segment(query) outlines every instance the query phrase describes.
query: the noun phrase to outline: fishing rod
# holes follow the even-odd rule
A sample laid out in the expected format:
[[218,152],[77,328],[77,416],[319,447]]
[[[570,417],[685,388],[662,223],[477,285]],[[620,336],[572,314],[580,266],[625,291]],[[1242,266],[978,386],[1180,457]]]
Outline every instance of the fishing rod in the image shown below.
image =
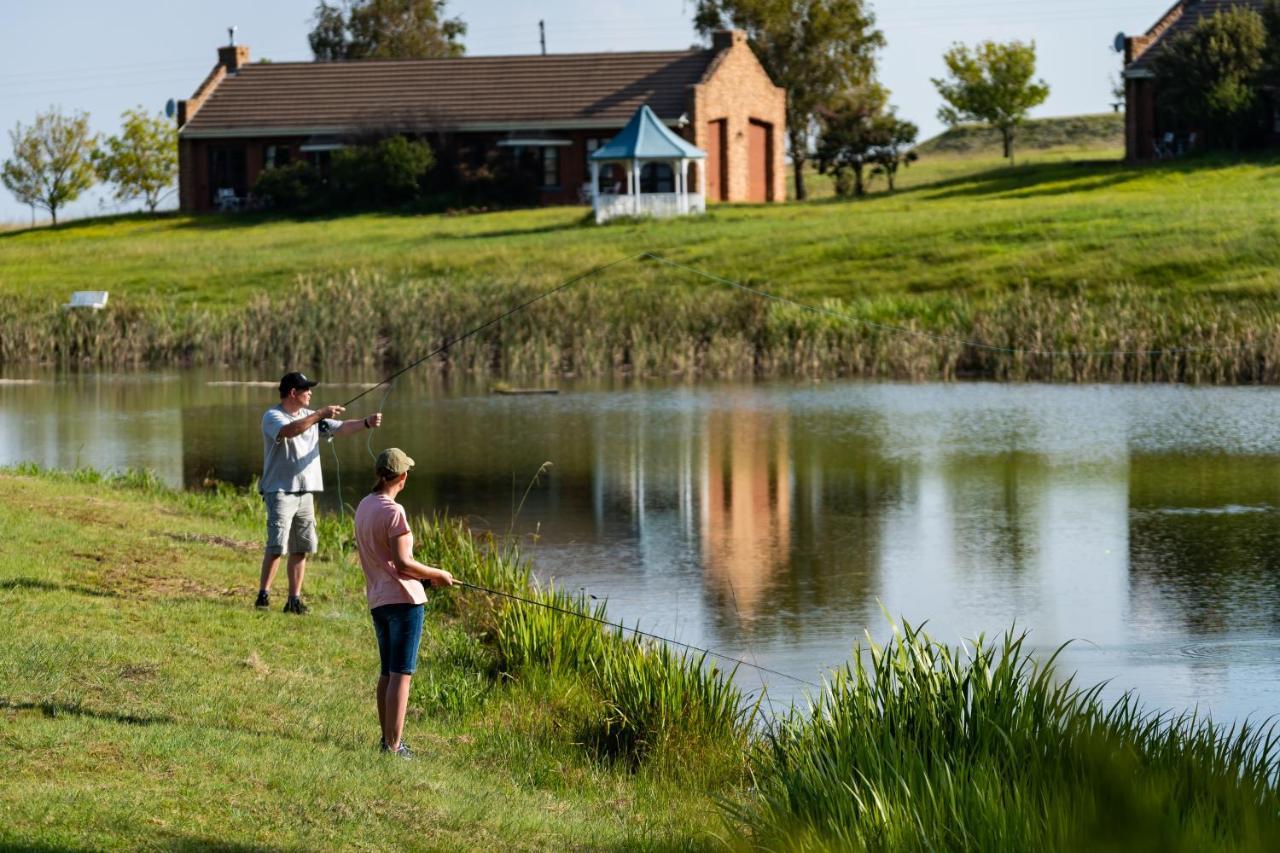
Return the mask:
[[705,655],[787,679],[819,690],[823,689],[822,685],[790,674],[708,649],[675,640],[588,614],[489,588],[455,578],[453,584],[469,589],[509,599],[526,604],[541,607],[551,611],[576,617],[667,644],[676,646]]

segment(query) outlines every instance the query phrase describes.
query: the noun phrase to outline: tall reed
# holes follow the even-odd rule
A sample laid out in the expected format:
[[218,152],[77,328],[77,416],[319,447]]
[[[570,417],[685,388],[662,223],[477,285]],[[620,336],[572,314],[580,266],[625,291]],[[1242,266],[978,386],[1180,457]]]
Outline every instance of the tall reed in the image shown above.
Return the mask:
[[[644,267],[618,282],[605,275],[547,299],[454,346],[423,367],[436,371],[549,377],[566,375],[859,377],[905,380],[949,380],[971,376],[1016,381],[1097,382],[1275,383],[1280,380],[1280,309],[1274,306],[1120,287],[1099,298],[1081,289],[1063,293],[1026,287],[1002,293],[827,299],[808,310],[694,280],[671,270]],[[36,311],[14,298],[0,299],[0,363],[115,366],[233,364],[278,369],[286,365],[366,366],[382,369],[403,366],[540,292],[532,286],[435,279],[390,281],[353,272],[339,278],[302,282],[287,292],[259,296],[243,308],[219,313],[170,305],[113,303],[102,312]]]
[[678,652],[592,620],[606,620],[605,604],[591,605],[584,596],[572,596],[551,585],[536,586],[516,548],[489,537],[477,541],[458,522],[421,522],[423,558],[451,569],[461,580],[548,606],[544,607],[462,588],[449,597],[450,607],[494,648],[497,677],[517,677],[535,670],[581,679],[597,697],[595,712],[583,722],[579,737],[598,756],[637,767],[652,757],[676,765],[691,755],[714,753],[731,766],[744,750],[756,711],[733,683],[733,672],[723,672],[699,655]]
[[773,850],[938,850],[1267,850],[1280,845],[1280,757],[1274,728],[1245,722],[1230,730],[1190,714],[1174,717],[1143,712],[1132,694],[1105,706],[1096,687],[1082,690],[1056,675],[1052,659],[1038,664],[1024,648],[1025,635],[1006,634],[998,645],[979,641],[967,651],[938,644],[919,629],[903,623],[884,648],[870,643],[833,676],[810,709],[796,709],[772,726],[756,748],[754,766],[758,795],[733,814],[753,842]]

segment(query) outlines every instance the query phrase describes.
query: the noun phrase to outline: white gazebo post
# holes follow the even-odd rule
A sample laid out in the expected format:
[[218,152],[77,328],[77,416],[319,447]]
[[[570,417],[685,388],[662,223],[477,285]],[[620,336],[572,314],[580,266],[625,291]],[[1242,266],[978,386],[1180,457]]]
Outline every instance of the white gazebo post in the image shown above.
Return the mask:
[[686,173],[687,167],[687,160],[681,157],[677,162],[675,186],[675,190],[677,194],[679,212],[686,215],[689,211],[687,188],[687,177]]
[[599,181],[600,165],[598,161],[591,160],[590,165],[591,181],[589,193],[596,223],[599,224],[601,220],[599,205]]
[[640,168],[638,159],[632,159],[630,172],[629,191],[632,201],[632,215],[636,216],[640,216],[640,196],[641,192],[640,185]]

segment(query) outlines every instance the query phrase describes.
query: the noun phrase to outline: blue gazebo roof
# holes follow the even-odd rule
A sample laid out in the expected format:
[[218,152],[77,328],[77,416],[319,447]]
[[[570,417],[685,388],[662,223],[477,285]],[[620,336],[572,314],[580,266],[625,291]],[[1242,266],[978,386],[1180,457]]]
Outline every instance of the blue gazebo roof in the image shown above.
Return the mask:
[[647,105],[642,105],[619,134],[589,156],[592,161],[699,159],[706,158],[705,153],[679,136],[664,124]]

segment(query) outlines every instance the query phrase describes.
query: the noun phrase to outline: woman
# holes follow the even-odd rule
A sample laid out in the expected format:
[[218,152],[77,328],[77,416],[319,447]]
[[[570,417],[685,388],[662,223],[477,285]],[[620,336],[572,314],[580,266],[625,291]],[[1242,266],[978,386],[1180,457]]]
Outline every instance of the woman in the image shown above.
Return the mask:
[[366,582],[366,594],[379,646],[381,673],[377,689],[377,705],[382,734],[382,750],[410,759],[413,755],[401,739],[409,694],[421,636],[426,595],[421,580],[438,587],[452,586],[454,580],[449,572],[419,563],[413,557],[413,538],[404,509],[394,500],[403,488],[414,462],[399,448],[388,448],[378,456],[375,466],[378,479],[371,493],[362,500],[355,515],[356,542]]

